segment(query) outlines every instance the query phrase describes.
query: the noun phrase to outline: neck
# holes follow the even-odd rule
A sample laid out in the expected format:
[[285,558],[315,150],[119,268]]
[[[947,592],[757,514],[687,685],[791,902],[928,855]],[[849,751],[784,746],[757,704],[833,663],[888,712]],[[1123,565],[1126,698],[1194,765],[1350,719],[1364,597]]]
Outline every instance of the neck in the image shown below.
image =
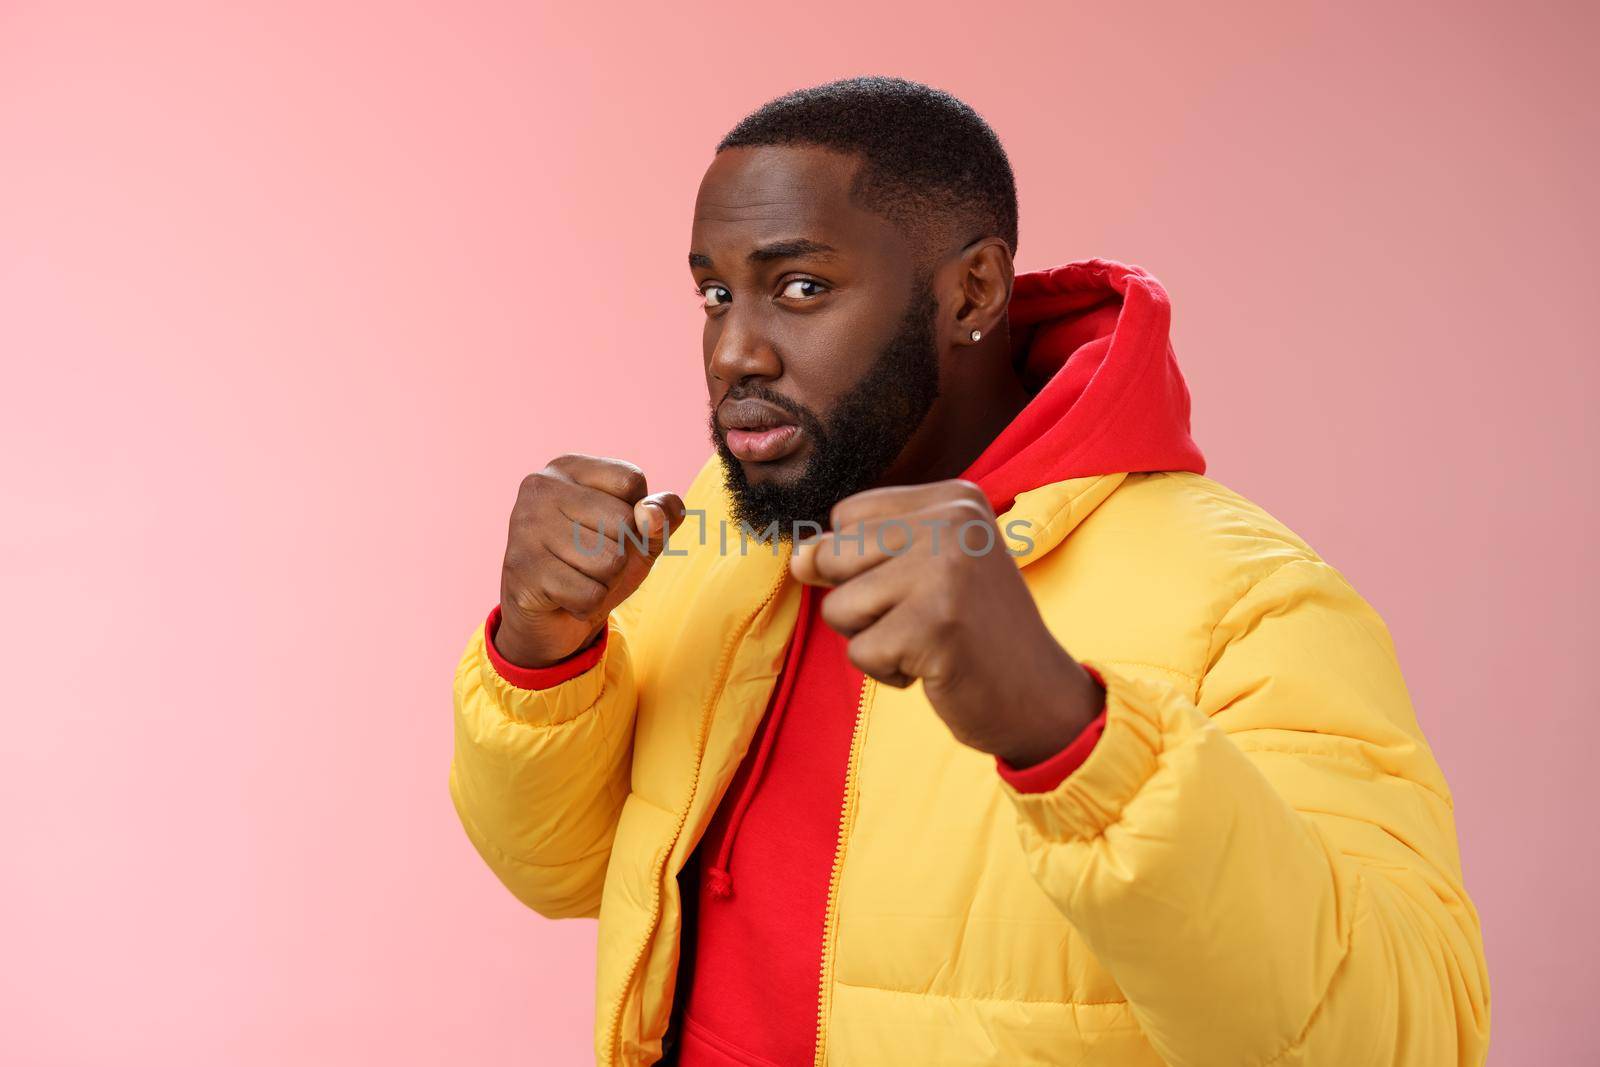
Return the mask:
[[883,485],[924,483],[957,477],[971,465],[1027,404],[1032,397],[1012,368],[1005,330],[997,330],[993,337],[962,351],[944,365],[950,369],[943,377],[940,396],[898,460],[879,482]]

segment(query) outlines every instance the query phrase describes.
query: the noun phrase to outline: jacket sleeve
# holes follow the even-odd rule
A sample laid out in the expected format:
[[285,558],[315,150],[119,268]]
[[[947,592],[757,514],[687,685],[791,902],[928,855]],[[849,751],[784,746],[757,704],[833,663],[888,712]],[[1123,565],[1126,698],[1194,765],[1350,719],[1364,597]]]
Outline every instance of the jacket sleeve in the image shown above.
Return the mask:
[[454,750],[449,779],[450,794],[465,832],[489,867],[517,898],[547,918],[596,916],[616,823],[628,792],[636,696],[628,645],[613,613],[599,662],[574,678],[548,689],[520,689],[497,673],[486,652],[483,626],[472,635],[456,669],[454,683]]
[[1192,691],[1114,661],[1093,663],[1107,686],[1106,731],[1080,768],[1050,792],[1024,793],[1005,783],[1030,869],[1122,989],[1141,1028],[1167,1063],[1175,1065],[1382,1064],[1481,1064],[1487,1052],[1488,988],[1478,915],[1464,890],[1449,791],[1416,724],[1388,631],[1378,616],[1331,565],[1297,558],[1257,581],[1217,623],[1203,677]]

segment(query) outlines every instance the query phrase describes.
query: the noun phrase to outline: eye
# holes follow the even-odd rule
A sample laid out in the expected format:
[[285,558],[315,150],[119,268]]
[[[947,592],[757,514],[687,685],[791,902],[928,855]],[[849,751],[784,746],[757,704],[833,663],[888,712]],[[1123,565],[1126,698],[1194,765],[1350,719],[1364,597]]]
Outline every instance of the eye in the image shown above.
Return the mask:
[[797,278],[786,283],[781,293],[784,297],[792,299],[807,300],[812,298],[827,290],[823,284],[813,279],[803,278]]
[[697,289],[695,293],[702,298],[703,307],[709,308],[723,305],[731,301],[733,295],[725,287],[714,283],[710,283],[705,286]]

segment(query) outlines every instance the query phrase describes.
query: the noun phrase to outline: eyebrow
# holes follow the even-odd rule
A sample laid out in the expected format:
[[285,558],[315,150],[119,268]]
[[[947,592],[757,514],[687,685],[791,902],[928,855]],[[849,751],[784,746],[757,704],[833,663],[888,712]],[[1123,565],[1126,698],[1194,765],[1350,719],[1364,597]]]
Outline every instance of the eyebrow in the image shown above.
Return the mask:
[[[749,262],[758,263],[784,259],[809,257],[816,258],[828,258],[838,253],[832,245],[808,239],[798,238],[774,242],[754,249],[746,256]],[[688,263],[691,268],[713,269],[714,265],[710,256],[697,252],[689,252]]]

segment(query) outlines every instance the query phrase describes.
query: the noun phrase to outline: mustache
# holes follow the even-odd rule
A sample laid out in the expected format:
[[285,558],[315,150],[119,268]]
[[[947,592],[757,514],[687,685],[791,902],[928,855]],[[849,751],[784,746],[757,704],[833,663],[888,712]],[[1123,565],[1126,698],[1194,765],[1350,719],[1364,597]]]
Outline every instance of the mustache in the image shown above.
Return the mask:
[[[760,383],[738,383],[729,389],[722,399],[735,401],[753,399],[766,402],[782,410],[789,415],[812,436],[820,440],[827,437],[825,422],[810,409],[788,397]],[[718,440],[723,440],[723,432],[717,421],[717,401],[710,406],[710,420],[712,432]]]

